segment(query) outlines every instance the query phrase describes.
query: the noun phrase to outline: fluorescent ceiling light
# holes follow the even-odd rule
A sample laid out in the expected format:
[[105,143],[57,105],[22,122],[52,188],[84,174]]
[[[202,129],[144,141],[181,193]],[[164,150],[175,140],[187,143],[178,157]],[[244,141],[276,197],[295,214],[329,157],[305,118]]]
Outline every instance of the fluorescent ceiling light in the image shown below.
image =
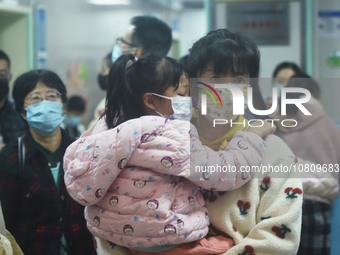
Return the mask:
[[88,3],[96,5],[128,5],[130,4],[130,0],[87,0]]

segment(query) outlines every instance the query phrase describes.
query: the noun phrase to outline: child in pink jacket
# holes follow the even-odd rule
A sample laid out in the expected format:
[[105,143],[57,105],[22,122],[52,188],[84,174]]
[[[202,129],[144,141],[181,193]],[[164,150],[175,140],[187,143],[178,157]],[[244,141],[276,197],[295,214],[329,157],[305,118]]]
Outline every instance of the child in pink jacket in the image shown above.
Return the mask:
[[[222,254],[232,246],[233,242],[227,237],[206,237],[209,227],[209,216],[200,189],[226,191],[239,188],[251,179],[251,174],[239,171],[241,166],[256,165],[261,162],[265,146],[261,137],[274,131],[271,127],[249,130],[255,132],[237,132],[224,151],[216,152],[201,144],[195,127],[190,124],[191,99],[188,95],[189,81],[181,65],[171,58],[149,57],[136,61],[132,55],[119,57],[110,71],[105,116],[101,118],[95,126],[86,132],[66,150],[64,160],[65,182],[70,195],[81,204],[86,206],[85,215],[88,227],[92,234],[113,243],[129,248],[131,254],[146,254],[150,253],[165,254],[173,253],[184,254]],[[213,172],[202,171],[204,166],[235,166],[237,171]]]

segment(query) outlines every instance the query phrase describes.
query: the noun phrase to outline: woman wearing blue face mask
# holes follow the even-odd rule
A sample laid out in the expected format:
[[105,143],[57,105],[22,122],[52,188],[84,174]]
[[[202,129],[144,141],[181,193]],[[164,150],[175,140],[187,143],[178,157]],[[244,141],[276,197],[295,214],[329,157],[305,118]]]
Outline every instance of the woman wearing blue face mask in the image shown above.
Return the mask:
[[0,198],[7,229],[13,234],[24,253],[28,255],[51,254],[61,255],[96,254],[93,245],[92,235],[87,231],[85,222],[83,218],[83,207],[72,200],[66,190],[63,177],[64,172],[62,164],[62,160],[65,150],[73,141],[60,127],[63,120],[63,105],[66,101],[66,89],[61,79],[53,72],[46,70],[35,70],[24,73],[14,81],[13,93],[16,109],[29,126],[29,132],[18,140],[6,145],[0,153]]

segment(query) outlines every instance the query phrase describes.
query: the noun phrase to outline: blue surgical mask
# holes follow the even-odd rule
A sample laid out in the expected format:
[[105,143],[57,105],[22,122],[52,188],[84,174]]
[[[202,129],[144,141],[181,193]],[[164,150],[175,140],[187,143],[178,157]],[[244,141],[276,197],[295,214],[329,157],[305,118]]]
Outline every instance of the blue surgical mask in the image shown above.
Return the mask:
[[67,116],[67,115],[64,117],[64,121],[65,125],[73,127],[75,127],[79,125],[81,121],[82,117],[82,116],[77,115],[71,116]]
[[[175,119],[185,120],[190,121],[192,116],[192,98],[188,96],[181,96],[169,97],[161,95],[155,93],[151,93],[154,95],[171,100],[171,102],[173,113],[172,117]],[[156,112],[162,116],[163,116],[160,112]]]
[[38,133],[42,135],[46,136],[51,133],[59,127],[63,120],[62,109],[63,105],[59,102],[55,102],[44,100],[42,102],[30,105],[26,109],[26,119],[30,127]]
[[122,54],[123,56],[123,50],[120,46],[116,45],[114,45],[113,48],[111,57],[112,59],[112,63],[114,63]]

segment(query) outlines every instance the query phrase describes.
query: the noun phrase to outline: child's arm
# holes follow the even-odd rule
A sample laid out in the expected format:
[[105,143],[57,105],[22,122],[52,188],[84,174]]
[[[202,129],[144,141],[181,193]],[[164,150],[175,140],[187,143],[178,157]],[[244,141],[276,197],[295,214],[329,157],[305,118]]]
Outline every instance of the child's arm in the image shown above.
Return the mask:
[[208,147],[202,145],[196,131],[192,127],[191,132],[191,171],[188,179],[192,181],[199,186],[207,189],[211,189],[223,191],[233,190],[238,188],[248,182],[255,173],[250,171],[252,166],[257,166],[262,162],[265,145],[263,139],[259,136],[253,133],[247,132],[237,132],[235,136],[230,141],[225,149],[217,152],[212,150]]
[[64,158],[65,184],[69,193],[73,199],[83,205],[89,205],[94,204],[101,200],[110,186],[114,181],[131,156],[134,149],[139,145],[140,139],[140,131],[141,127],[139,121],[134,121],[133,124],[127,122],[114,129],[103,131],[97,134],[90,134],[86,133],[67,148]]
[[[205,189],[211,189],[224,191],[236,189],[251,179],[251,173],[248,173],[246,167],[259,165],[262,160],[265,147],[263,139],[255,134],[248,132],[238,132],[225,149],[217,152],[202,144],[199,139],[196,128],[187,122],[175,120],[164,123],[164,127],[156,132],[154,136],[147,134],[142,134],[142,137],[147,137],[136,151],[135,155],[129,163],[151,169],[156,172],[169,175],[180,176],[186,178],[197,185]],[[148,120],[144,118],[144,123]]]

